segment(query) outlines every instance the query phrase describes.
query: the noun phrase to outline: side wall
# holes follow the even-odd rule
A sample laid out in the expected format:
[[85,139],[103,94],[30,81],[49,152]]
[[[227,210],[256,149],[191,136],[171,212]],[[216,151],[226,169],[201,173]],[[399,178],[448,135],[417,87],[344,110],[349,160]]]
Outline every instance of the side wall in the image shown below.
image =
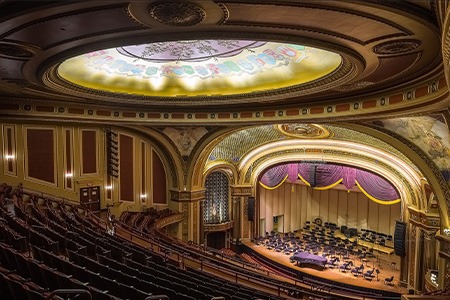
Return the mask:
[[[107,175],[105,136],[105,132],[103,127],[33,124],[3,123],[1,127],[0,135],[2,142],[0,149],[1,158],[0,171],[0,182],[5,182],[14,186],[21,184],[26,188],[38,191],[75,202],[80,202],[80,189],[92,186],[100,186],[101,208],[105,208],[107,202],[123,202],[117,209],[115,213],[119,215],[122,210],[140,210],[142,206],[168,206],[167,175],[164,164],[149,141],[143,137],[125,132],[118,131],[119,178],[114,178]],[[174,205],[173,210],[178,210],[178,205]]]

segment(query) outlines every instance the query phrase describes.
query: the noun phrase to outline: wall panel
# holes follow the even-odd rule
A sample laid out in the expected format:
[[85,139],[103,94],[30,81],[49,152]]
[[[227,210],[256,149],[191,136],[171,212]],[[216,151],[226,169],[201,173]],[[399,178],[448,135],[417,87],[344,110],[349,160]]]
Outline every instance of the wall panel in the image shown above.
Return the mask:
[[319,192],[320,196],[319,217],[323,220],[328,220],[329,218],[329,191],[331,190],[324,190],[326,191]]
[[338,219],[337,226],[346,226],[348,221],[348,193],[344,193],[340,192],[339,194],[338,192]]
[[357,193],[358,201],[358,215],[357,228],[367,228],[368,220],[368,201],[369,201],[365,195],[361,193]]
[[[260,204],[260,213],[261,219],[265,219],[267,232],[273,230],[273,216],[284,215],[284,226],[285,232],[297,230],[303,228],[306,221],[314,221],[314,218],[320,216],[323,222],[329,222],[334,223],[340,226],[344,225],[350,228],[366,228],[389,234],[393,234],[396,219],[400,218],[400,204],[390,205],[381,205],[368,199],[363,193],[352,191],[349,193],[345,190],[332,189],[323,191],[313,189],[304,185],[298,184],[292,189],[292,183],[286,183],[274,190],[267,190],[261,187],[258,192]],[[274,207],[278,207],[276,213]]]
[[81,175],[90,175],[98,173],[98,158],[97,135],[97,131],[93,130],[81,129],[81,162],[82,160],[81,168]]
[[347,193],[348,199],[348,204],[347,211],[348,215],[347,224],[346,226],[350,228],[355,228],[357,227],[358,213],[358,193],[354,192],[349,192],[351,193]]
[[378,231],[379,219],[379,204],[373,201],[368,201],[368,207],[369,205],[368,211],[369,209],[368,220],[368,229],[376,231]]
[[25,128],[25,155],[26,177],[29,179],[34,179],[55,185],[57,185],[56,174],[56,137],[54,128]]
[[310,201],[311,199],[311,214],[312,219],[319,217],[320,199],[321,191],[309,188],[309,189],[311,196]]
[[133,137],[123,134],[119,134],[119,171],[120,193],[120,200],[133,202],[135,197],[134,188],[134,141]]
[[329,213],[328,222],[332,223],[337,224],[338,214],[338,191],[336,190],[331,189],[330,191],[329,189]]
[[389,232],[391,220],[391,205],[378,205],[379,210],[379,214],[378,231],[386,233]]
[[153,149],[152,156],[152,175],[153,197],[153,204],[167,204],[167,190],[166,175],[163,163],[157,153]]

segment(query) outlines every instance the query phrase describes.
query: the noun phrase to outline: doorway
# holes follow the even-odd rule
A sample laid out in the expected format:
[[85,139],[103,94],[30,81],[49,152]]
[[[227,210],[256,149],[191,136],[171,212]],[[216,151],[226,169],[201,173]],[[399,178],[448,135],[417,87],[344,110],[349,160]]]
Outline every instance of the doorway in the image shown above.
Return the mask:
[[93,187],[89,187],[81,188],[80,191],[80,204],[88,209],[92,212],[95,213],[99,213],[100,211],[100,188],[99,186],[95,186]]
[[221,231],[223,232],[212,232],[207,235],[207,246],[213,248],[220,250],[221,249],[225,248],[225,232]]

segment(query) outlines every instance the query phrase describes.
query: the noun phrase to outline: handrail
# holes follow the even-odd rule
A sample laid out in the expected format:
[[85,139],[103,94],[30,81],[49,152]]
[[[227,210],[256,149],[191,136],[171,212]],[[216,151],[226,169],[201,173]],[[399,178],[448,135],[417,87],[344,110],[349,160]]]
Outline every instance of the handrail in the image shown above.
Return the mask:
[[164,299],[168,299],[170,298],[166,295],[152,295],[147,297],[143,300],[150,300],[154,299],[155,300]]
[[50,299],[54,296],[59,295],[65,295],[70,294],[77,295],[84,294],[88,295],[89,299],[92,299],[92,295],[88,290],[82,289],[59,289],[52,291],[50,294],[45,297],[45,299]]

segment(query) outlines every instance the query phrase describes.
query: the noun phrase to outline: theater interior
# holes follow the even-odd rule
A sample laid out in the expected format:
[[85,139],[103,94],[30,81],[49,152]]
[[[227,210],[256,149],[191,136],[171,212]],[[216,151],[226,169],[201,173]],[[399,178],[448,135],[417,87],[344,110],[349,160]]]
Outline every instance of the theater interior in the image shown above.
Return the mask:
[[77,1],[0,1],[0,260],[0,299],[133,299],[331,299],[450,299],[450,114],[449,110],[450,62],[450,11],[448,1],[328,0],[295,0]]

